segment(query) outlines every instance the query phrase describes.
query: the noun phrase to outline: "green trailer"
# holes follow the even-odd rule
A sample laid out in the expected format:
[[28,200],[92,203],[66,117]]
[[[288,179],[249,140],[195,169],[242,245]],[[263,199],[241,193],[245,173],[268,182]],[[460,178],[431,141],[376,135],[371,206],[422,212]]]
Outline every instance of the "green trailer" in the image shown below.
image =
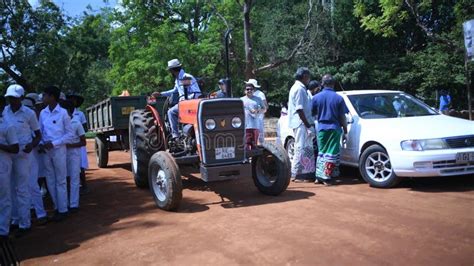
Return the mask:
[[134,110],[143,109],[149,104],[153,106],[158,110],[163,110],[167,103],[165,97],[161,97],[151,102],[148,101],[147,96],[126,96],[124,97],[111,97],[96,104],[86,109],[86,113],[89,131],[95,133],[95,147],[96,159],[98,167],[103,168],[107,167],[108,161],[108,155],[109,151],[121,150],[125,151],[129,151],[129,116]]
[[[147,96],[127,96],[125,97],[110,97],[86,109],[89,131],[96,134],[95,141],[95,146],[96,158],[98,167],[103,168],[107,167],[108,161],[108,155],[109,151],[114,151],[118,150],[129,151],[129,116],[132,111],[139,109],[143,109],[147,104]],[[163,108],[164,100],[160,100],[153,104],[159,108],[159,110]]]

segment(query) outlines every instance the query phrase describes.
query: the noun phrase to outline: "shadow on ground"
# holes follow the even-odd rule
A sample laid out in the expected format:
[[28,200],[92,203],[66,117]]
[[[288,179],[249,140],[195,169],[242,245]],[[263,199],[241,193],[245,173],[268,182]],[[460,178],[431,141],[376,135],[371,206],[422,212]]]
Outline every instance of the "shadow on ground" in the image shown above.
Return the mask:
[[[156,222],[134,220],[129,222],[122,222],[118,225],[113,225],[123,219],[139,215],[145,212],[156,211],[156,208],[148,191],[138,189],[131,183],[110,177],[88,181],[90,193],[81,197],[81,208],[78,213],[69,215],[67,219],[59,223],[50,222],[45,227],[34,226],[30,234],[22,238],[13,240],[19,257],[22,261],[28,259],[58,254],[63,253],[78,247],[87,240],[111,233],[115,231],[124,230],[128,228],[143,228],[159,226]],[[45,203],[50,206],[49,199]]]
[[474,176],[470,175],[466,175],[462,176],[454,176],[436,177],[414,178],[404,180],[399,186],[403,188],[408,188],[414,191],[431,193],[450,192],[465,192],[474,190]]
[[252,177],[218,182],[206,183],[199,178],[199,173],[196,173],[196,170],[191,168],[184,168],[181,173],[183,177],[183,188],[198,191],[204,191],[216,193],[220,197],[220,201],[212,202],[203,202],[202,204],[207,206],[212,205],[219,205],[225,208],[235,208],[269,204],[274,204],[283,202],[307,199],[315,195],[315,193],[311,192],[289,189],[278,196],[271,196],[260,193],[254,184]]

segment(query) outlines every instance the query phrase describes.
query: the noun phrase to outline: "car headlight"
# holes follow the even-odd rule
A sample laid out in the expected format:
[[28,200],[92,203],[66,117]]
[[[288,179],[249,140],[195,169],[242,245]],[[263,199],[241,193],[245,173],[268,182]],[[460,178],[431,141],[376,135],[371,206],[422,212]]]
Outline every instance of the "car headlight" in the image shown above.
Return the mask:
[[205,126],[208,130],[212,130],[215,129],[216,125],[216,123],[214,119],[207,119],[205,122]]
[[234,117],[232,120],[232,126],[235,128],[240,128],[242,124],[242,120],[238,117]]
[[446,149],[448,148],[446,142],[442,139],[426,139],[424,140],[409,140],[403,141],[401,142],[401,146],[402,150],[409,151],[418,151],[431,150]]

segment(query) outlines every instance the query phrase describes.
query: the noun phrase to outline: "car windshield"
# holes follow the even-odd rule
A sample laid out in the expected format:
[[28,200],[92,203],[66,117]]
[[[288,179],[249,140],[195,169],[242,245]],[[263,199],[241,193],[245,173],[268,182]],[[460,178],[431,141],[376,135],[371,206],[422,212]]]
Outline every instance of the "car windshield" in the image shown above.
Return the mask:
[[380,94],[371,94],[349,95],[348,97],[360,117],[366,119],[388,118],[421,116],[438,115],[438,113],[421,101],[410,95],[403,93],[382,93]]

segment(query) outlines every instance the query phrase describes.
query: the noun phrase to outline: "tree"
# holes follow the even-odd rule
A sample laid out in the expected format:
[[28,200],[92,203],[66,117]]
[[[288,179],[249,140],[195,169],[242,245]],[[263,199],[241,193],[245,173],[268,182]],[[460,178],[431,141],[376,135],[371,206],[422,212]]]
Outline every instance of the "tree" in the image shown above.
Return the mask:
[[246,79],[251,78],[255,78],[257,72],[260,72],[276,68],[283,64],[291,61],[295,56],[301,50],[308,44],[307,36],[311,23],[313,4],[312,0],[308,0],[308,10],[307,19],[302,35],[299,39],[299,41],[288,53],[284,58],[279,58],[269,63],[264,64],[264,66],[256,68],[255,64],[253,47],[251,22],[251,12],[254,6],[254,0],[236,0],[242,10],[243,18],[243,32],[244,36],[245,58],[245,75]]
[[66,56],[62,48],[61,38],[62,32],[65,26],[65,22],[59,8],[53,3],[49,1],[40,1],[39,6],[34,10],[27,0],[2,0],[0,3],[0,23],[1,35],[0,39],[1,51],[1,57],[0,68],[15,82],[23,86],[28,91],[33,91],[38,87],[48,84],[60,84],[63,78],[62,71],[62,64],[65,60]]

